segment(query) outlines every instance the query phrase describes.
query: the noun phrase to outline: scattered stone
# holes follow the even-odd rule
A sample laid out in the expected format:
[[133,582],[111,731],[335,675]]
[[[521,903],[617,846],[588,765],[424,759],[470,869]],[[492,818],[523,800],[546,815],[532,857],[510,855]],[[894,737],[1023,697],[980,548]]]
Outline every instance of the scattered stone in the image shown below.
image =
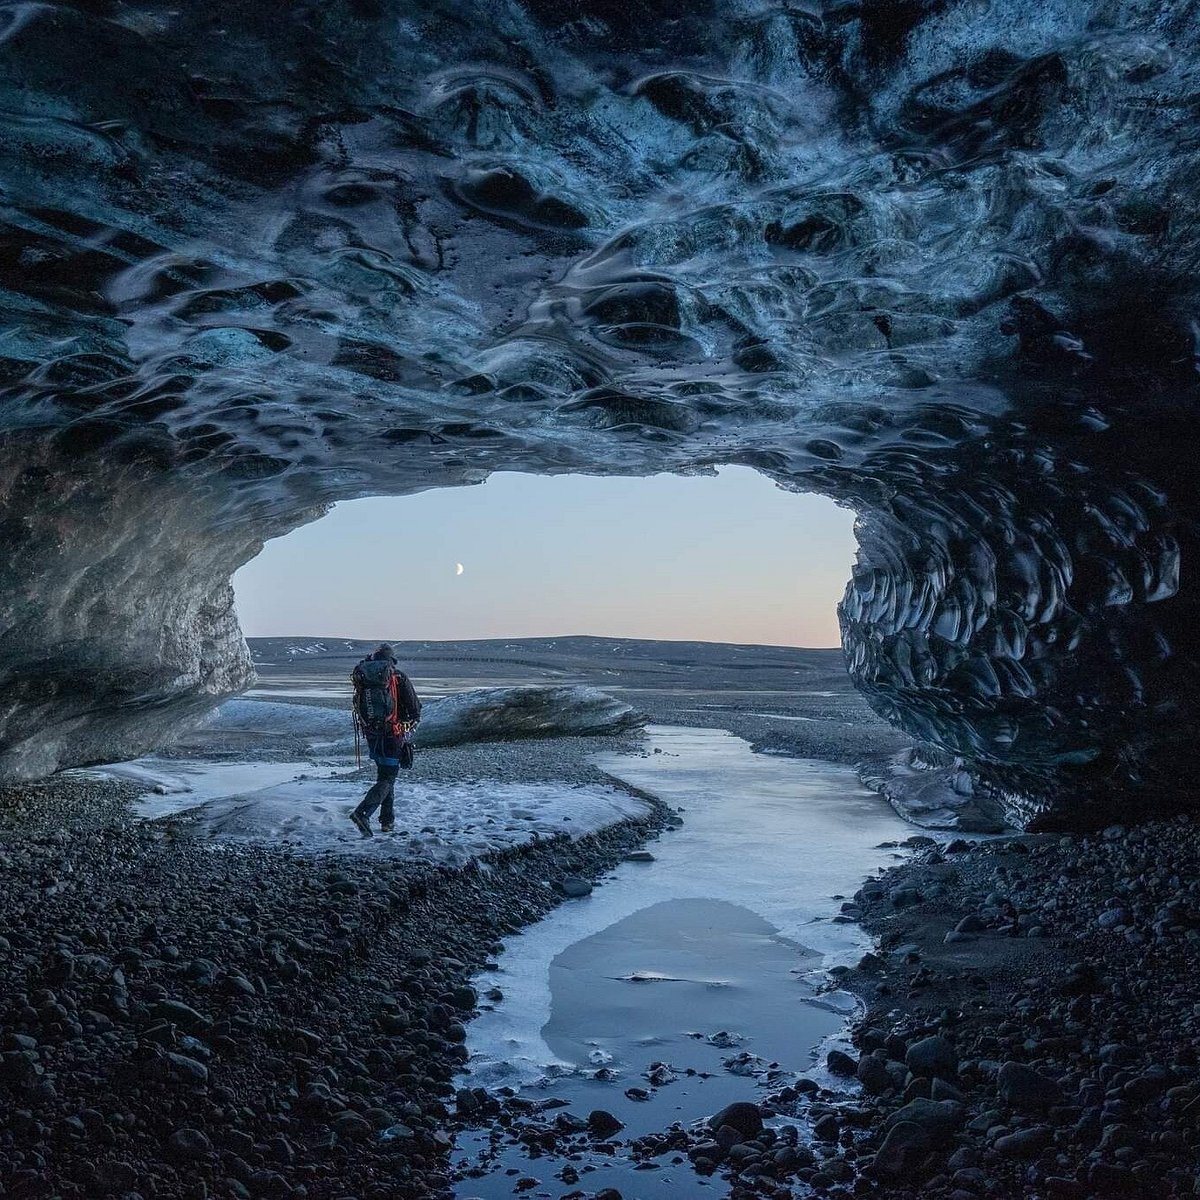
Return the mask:
[[1000,1101],[1022,1112],[1031,1113],[1042,1112],[1062,1102],[1062,1092],[1057,1082],[1025,1065],[1014,1061],[1007,1061],[1001,1065],[997,1075],[997,1091]]
[[813,1126],[814,1135],[818,1140],[828,1142],[836,1142],[839,1136],[841,1127],[838,1118],[832,1114],[826,1114],[818,1119]]
[[624,1127],[623,1123],[608,1111],[598,1109],[590,1112],[587,1121],[589,1130],[594,1136],[604,1139],[610,1138]]
[[924,1159],[932,1146],[928,1133],[918,1124],[906,1121],[899,1121],[891,1125],[871,1164],[871,1173],[884,1181],[900,1181],[912,1178],[918,1163]]
[[831,1074],[845,1078],[855,1078],[858,1068],[858,1062],[849,1055],[839,1049],[832,1049],[827,1056],[827,1067]]
[[1036,1158],[1051,1140],[1051,1130],[1045,1126],[1036,1126],[1019,1130],[1014,1133],[997,1138],[994,1144],[997,1152],[1009,1158],[1026,1159]]
[[938,1034],[915,1042],[909,1046],[905,1058],[905,1064],[915,1075],[938,1076],[947,1079],[952,1079],[957,1075],[958,1065],[958,1054],[954,1046],[946,1039]]
[[208,1157],[212,1151],[212,1145],[210,1139],[200,1130],[187,1127],[175,1130],[168,1139],[168,1147],[172,1153],[182,1158],[200,1160]]
[[729,1127],[745,1138],[752,1138],[757,1136],[763,1128],[762,1115],[758,1105],[748,1102],[734,1102],[721,1110],[710,1119],[708,1123],[710,1129],[717,1131],[724,1127]]
[[593,890],[593,886],[589,881],[578,876],[566,875],[557,881],[556,887],[566,896],[572,898],[581,898],[590,895]]
[[963,1105],[952,1101],[937,1101],[921,1098],[917,1098],[910,1101],[884,1121],[882,1128],[885,1132],[899,1123],[914,1125],[921,1129],[930,1145],[946,1145],[963,1123],[965,1118]]

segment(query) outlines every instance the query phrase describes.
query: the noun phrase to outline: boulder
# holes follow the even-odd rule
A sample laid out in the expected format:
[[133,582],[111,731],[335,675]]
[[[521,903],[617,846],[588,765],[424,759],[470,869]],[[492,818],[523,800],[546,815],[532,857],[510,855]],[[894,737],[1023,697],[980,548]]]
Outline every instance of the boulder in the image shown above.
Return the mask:
[[859,1063],[849,1055],[840,1050],[834,1049],[827,1054],[827,1067],[831,1074],[844,1078],[852,1078],[856,1075]]
[[719,1111],[708,1122],[710,1129],[716,1131],[725,1126],[731,1127],[745,1138],[753,1138],[763,1130],[762,1114],[758,1106],[750,1102],[734,1102]]
[[910,1101],[885,1120],[881,1129],[886,1133],[899,1124],[915,1125],[923,1131],[929,1144],[933,1146],[947,1145],[964,1122],[965,1110],[962,1104],[948,1100],[940,1101],[918,1098]]
[[1063,1102],[1062,1090],[1056,1081],[1026,1065],[1011,1060],[1003,1063],[997,1074],[997,1093],[1001,1102],[1021,1112],[1028,1113],[1041,1112]]
[[948,1079],[957,1076],[959,1057],[956,1049],[947,1039],[939,1035],[935,1035],[910,1044],[905,1056],[905,1064],[914,1075],[937,1076]]
[[907,1121],[898,1121],[891,1125],[871,1164],[871,1173],[882,1180],[891,1181],[901,1181],[911,1178],[917,1165],[931,1149],[931,1142],[928,1134],[920,1124]]

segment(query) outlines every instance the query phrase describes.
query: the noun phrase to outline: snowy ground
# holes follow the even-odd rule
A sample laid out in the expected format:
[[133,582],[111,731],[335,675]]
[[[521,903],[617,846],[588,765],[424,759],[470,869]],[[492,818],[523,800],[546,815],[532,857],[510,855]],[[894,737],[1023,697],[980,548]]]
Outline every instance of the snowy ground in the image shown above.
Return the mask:
[[149,820],[190,814],[198,831],[210,837],[283,845],[302,850],[419,856],[458,865],[489,851],[563,833],[577,838],[625,819],[647,816],[650,806],[623,789],[596,785],[477,782],[439,784],[399,781],[397,792],[397,832],[364,839],[347,819],[367,787],[361,779],[346,779],[347,767],[319,767],[309,763],[240,763],[143,759],[78,773],[146,784],[147,792],[137,801],[139,814]]
[[347,816],[363,796],[362,783],[302,778],[246,795],[232,796],[206,804],[197,815],[199,828],[210,836],[285,845],[308,851],[335,851],[361,854],[418,856],[457,865],[494,850],[564,833],[577,838],[628,818],[648,816],[649,805],[620,788],[580,785],[482,782],[451,784],[401,784],[398,793],[396,832],[363,839],[349,822]]
[[[189,741],[192,756],[154,757],[89,769],[78,774],[120,779],[145,785],[136,810],[147,820],[187,816],[195,832],[210,838],[286,846],[304,851],[420,857],[457,865],[496,849],[563,834],[577,838],[626,819],[647,816],[650,806],[594,769],[580,769],[586,751],[577,747],[570,755],[548,756],[548,771],[520,771],[521,754],[511,746],[496,743],[454,746],[444,751],[418,751],[418,767],[397,779],[396,832],[364,839],[347,818],[372,782],[373,771],[358,771],[353,756],[354,743],[348,708],[294,702],[314,690],[307,680],[290,693],[278,688],[273,699],[237,698],[226,703]],[[476,689],[427,705],[430,727],[444,739],[457,730],[466,744],[505,725],[504,712],[511,707],[513,727],[584,734],[621,724],[630,708],[588,688],[525,687],[518,689]],[[263,757],[265,749],[285,744],[290,752],[283,762]],[[543,741],[544,746],[573,744],[560,738]]]

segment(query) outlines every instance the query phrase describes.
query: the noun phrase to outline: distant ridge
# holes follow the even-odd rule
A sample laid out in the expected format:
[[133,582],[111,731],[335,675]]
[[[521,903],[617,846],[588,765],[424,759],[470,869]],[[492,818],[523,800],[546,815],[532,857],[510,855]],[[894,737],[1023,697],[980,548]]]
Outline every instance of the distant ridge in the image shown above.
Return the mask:
[[330,636],[289,635],[249,636],[245,639],[249,645],[286,642],[298,644],[323,644],[328,647],[374,648],[385,641],[397,647],[535,647],[542,648],[569,645],[593,647],[599,646],[662,647],[717,647],[736,650],[760,650],[804,654],[841,654],[841,647],[802,647],[786,645],[714,641],[607,637],[603,635],[576,635],[538,637],[441,640],[433,639],[404,639],[384,637],[361,639]]

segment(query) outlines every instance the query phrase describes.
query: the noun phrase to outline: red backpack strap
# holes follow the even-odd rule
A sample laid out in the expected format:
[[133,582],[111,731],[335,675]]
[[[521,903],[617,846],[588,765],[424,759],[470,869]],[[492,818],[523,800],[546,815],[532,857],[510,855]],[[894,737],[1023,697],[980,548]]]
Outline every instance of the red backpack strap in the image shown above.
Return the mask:
[[388,723],[388,732],[392,734],[399,734],[401,730],[400,701],[398,686],[398,672],[393,668],[388,679],[388,685],[392,700],[392,713]]

